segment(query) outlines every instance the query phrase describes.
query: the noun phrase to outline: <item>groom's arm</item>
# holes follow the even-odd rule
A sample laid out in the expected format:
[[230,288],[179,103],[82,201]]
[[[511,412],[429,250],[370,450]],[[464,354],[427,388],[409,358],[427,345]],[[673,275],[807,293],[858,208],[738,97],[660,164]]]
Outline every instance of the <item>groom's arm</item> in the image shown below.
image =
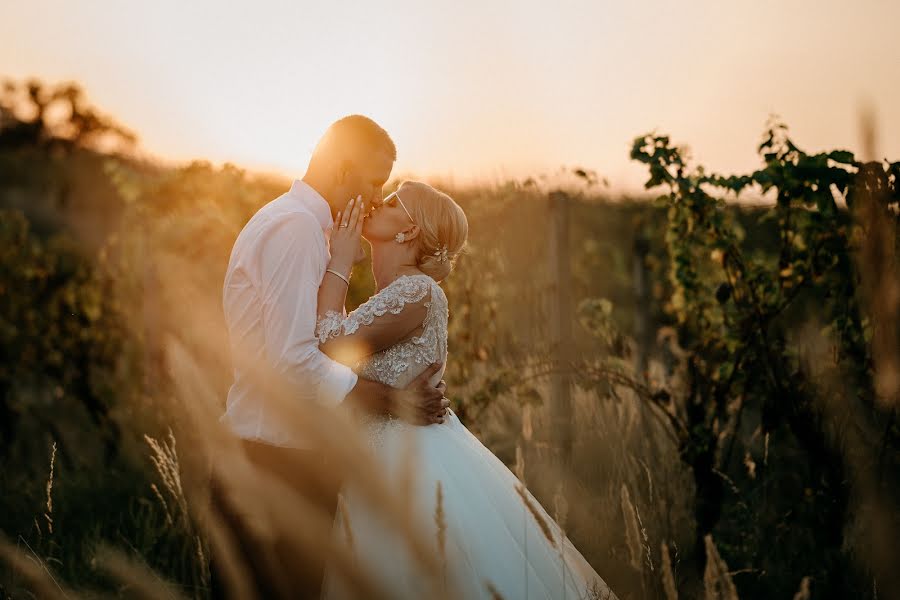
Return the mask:
[[321,272],[327,258],[321,227],[312,215],[297,213],[283,218],[269,227],[260,241],[258,260],[260,276],[259,287],[261,293],[263,325],[267,363],[292,391],[303,398],[329,405],[339,404],[357,384],[358,377],[350,368],[331,359],[320,351],[314,332],[316,321],[316,304]]

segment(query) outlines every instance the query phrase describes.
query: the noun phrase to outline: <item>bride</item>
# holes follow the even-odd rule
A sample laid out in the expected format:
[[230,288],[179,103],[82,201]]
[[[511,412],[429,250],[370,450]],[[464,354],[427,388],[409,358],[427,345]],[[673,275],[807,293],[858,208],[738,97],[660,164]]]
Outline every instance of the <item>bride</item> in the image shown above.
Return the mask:
[[[352,480],[345,485],[335,527],[336,541],[345,544],[391,599],[422,599],[452,592],[453,597],[497,599],[616,598],[613,593],[511,471],[467,430],[449,408],[440,423],[420,427],[394,416],[371,418],[364,425],[371,449],[392,484],[404,492],[415,526],[431,544],[444,573],[438,578],[426,575],[415,550],[354,492]],[[466,240],[468,227],[464,212],[449,196],[425,184],[408,180],[365,216],[361,202],[353,201],[337,217],[331,239],[331,261],[319,292],[316,334],[323,352],[355,369],[363,376],[400,389],[430,365],[447,361],[448,301],[438,283],[447,277]],[[347,316],[343,310],[350,269],[357,251],[360,233],[370,242],[377,293]],[[325,598],[345,598],[350,592],[335,570],[328,570],[323,592]],[[443,368],[433,376],[433,385],[441,379]]]

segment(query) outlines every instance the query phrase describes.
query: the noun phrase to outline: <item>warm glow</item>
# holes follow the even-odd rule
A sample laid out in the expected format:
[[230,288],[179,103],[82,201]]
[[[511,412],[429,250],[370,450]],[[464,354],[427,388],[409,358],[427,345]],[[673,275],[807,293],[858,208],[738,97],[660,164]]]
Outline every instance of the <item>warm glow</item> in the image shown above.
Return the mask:
[[754,146],[770,113],[777,113],[791,126],[793,137],[808,150],[842,147],[858,151],[860,107],[871,105],[877,117],[880,154],[900,158],[900,81],[895,72],[900,50],[900,2],[867,0],[852,3],[824,0],[697,2],[434,2],[308,2],[261,0],[251,3],[165,0],[142,2],[36,0],[4,3],[0,11],[0,76],[79,81],[93,102],[137,131],[147,152],[168,159],[206,158],[290,174],[300,173],[319,134],[336,118],[356,111],[373,117],[390,131],[400,150],[396,172],[451,175],[457,179],[519,177],[577,165],[596,170],[616,187],[634,189],[642,182],[645,170],[627,160],[632,137],[655,128],[693,146],[694,156],[716,170],[750,170],[757,165]]

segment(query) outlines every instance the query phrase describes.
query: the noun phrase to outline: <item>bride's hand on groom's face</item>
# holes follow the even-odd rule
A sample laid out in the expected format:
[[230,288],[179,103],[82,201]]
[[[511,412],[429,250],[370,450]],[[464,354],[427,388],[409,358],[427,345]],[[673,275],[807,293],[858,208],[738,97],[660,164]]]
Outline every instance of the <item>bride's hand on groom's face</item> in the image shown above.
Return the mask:
[[359,196],[350,200],[344,210],[337,214],[330,238],[330,247],[331,259],[329,265],[332,268],[340,269],[342,273],[349,274],[351,268],[356,263],[360,252],[365,256],[360,244],[360,239],[363,222],[363,198]]
[[393,403],[392,414],[414,425],[427,425],[439,423],[443,423],[449,407],[449,400],[445,397],[446,385],[442,380],[436,387],[430,384],[431,377],[441,369],[441,363],[434,363],[427,368],[405,388],[396,392]]

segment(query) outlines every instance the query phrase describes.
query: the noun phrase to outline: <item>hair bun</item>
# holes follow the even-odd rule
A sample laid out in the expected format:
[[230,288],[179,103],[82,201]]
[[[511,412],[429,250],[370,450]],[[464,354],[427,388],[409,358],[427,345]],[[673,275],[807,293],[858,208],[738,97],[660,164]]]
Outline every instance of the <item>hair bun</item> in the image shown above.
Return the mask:
[[456,259],[466,242],[468,230],[467,218],[460,206],[448,195],[422,182],[404,181],[397,190],[412,201],[409,205],[414,222],[418,224],[421,231],[419,238],[419,255],[416,264],[422,271],[438,281],[444,280],[451,271]]

